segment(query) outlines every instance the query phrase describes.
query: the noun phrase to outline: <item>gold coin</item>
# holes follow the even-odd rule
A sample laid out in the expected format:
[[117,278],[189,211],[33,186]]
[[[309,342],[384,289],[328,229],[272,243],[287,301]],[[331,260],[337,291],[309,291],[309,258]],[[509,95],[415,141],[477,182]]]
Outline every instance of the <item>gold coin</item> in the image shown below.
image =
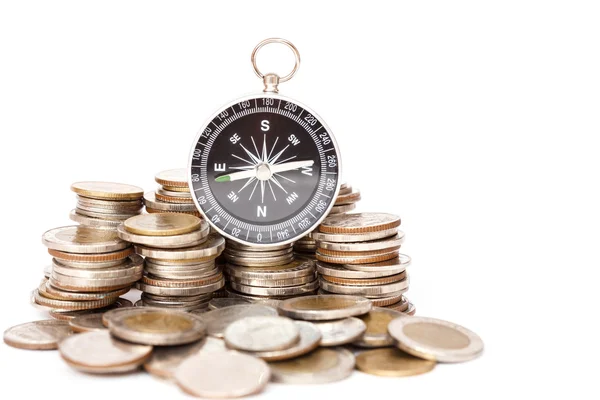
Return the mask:
[[200,229],[202,221],[198,218],[191,215],[176,213],[158,213],[156,214],[146,214],[133,217],[124,222],[124,226],[127,231],[135,234],[151,236],[171,236],[185,234]]
[[361,199],[361,194],[359,190],[354,190],[356,191],[351,191],[350,193],[339,195],[338,196],[335,201],[335,205],[343,205],[355,203]]
[[322,247],[318,247],[318,251],[323,255],[345,257],[350,257],[359,256],[357,257],[366,256],[373,256],[377,255],[388,254],[389,252],[399,250],[401,246],[397,245],[399,246],[395,246],[388,248],[375,250],[361,251],[343,251],[326,249]]
[[338,233],[342,234],[363,233],[381,231],[395,228],[401,225],[401,221],[400,217],[392,214],[384,213],[357,213],[353,214],[333,215],[327,217],[318,228],[320,232],[327,233]]
[[151,214],[183,214],[190,215],[194,216],[198,218],[201,218],[201,214],[199,212],[193,211],[171,211],[159,210],[147,207],[146,206],[146,211]]
[[383,348],[362,352],[356,358],[356,366],[359,370],[372,375],[392,377],[412,376],[422,374],[430,371],[435,367],[436,362],[417,358],[395,348]]
[[338,284],[353,286],[364,286],[383,285],[401,281],[406,277],[406,272],[402,272],[402,273],[386,277],[375,278],[367,279],[358,279],[342,278],[324,275],[321,275],[322,278],[327,281]]
[[179,187],[188,188],[188,178],[187,169],[182,168],[178,169],[174,169],[162,171],[155,175],[155,179],[157,183],[164,186],[171,187]]
[[143,189],[136,186],[125,184],[108,182],[87,181],[83,182],[76,182],[71,185],[71,190],[81,196],[97,199],[106,200],[135,200],[140,199],[143,195]]
[[157,192],[155,195],[156,200],[169,203],[189,204],[193,204],[194,203],[192,198],[186,198],[174,197],[161,194]]
[[204,278],[194,279],[168,279],[152,278],[145,274],[142,278],[142,282],[147,285],[163,287],[174,287],[179,288],[192,287],[203,286],[211,284],[219,281],[224,278],[222,274],[223,273],[219,272]]
[[375,263],[384,261],[398,257],[399,253],[398,251],[394,251],[378,255],[360,256],[351,256],[347,257],[335,256],[330,256],[322,254],[318,250],[315,254],[317,260],[333,264],[360,264]]
[[168,191],[181,192],[190,192],[190,190],[188,186],[183,187],[171,186],[167,185],[163,185],[163,189]]
[[403,301],[403,294],[399,294],[393,296],[381,298],[374,298],[369,300],[371,300],[374,307],[383,307],[396,304]]
[[48,253],[54,257],[59,260],[63,260],[79,262],[89,262],[89,263],[110,261],[123,260],[130,256],[130,255],[134,254],[134,247],[128,247],[128,248],[118,251],[106,253],[88,254],[81,254],[65,252],[52,249],[48,249]]
[[365,323],[367,327],[365,332],[361,339],[355,342],[354,344],[360,347],[381,347],[392,346],[394,342],[393,338],[389,335],[387,329],[389,324],[392,320],[405,316],[397,311],[385,308],[375,307],[368,313],[358,317]]

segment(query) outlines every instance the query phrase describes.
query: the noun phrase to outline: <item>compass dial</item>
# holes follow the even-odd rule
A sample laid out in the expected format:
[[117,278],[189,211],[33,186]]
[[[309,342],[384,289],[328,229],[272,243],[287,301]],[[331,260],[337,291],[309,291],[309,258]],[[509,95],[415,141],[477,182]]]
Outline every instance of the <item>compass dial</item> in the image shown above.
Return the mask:
[[190,162],[190,187],[197,206],[206,219],[222,234],[237,241],[261,245],[290,242],[310,232],[328,213],[339,190],[340,157],[335,141],[326,125],[312,111],[285,97],[270,94],[242,99],[220,110],[200,132],[193,147]]

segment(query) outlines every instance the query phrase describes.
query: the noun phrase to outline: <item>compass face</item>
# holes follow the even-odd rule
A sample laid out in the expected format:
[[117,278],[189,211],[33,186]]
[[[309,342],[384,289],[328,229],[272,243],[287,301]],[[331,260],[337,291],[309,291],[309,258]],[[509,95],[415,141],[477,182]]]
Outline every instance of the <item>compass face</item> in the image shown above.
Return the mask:
[[190,188],[198,208],[215,229],[227,237],[245,243],[261,245],[280,244],[292,241],[310,232],[328,213],[339,190],[340,157],[335,140],[322,120],[311,111],[295,102],[281,96],[268,94],[245,98],[224,108],[199,132],[190,159]]

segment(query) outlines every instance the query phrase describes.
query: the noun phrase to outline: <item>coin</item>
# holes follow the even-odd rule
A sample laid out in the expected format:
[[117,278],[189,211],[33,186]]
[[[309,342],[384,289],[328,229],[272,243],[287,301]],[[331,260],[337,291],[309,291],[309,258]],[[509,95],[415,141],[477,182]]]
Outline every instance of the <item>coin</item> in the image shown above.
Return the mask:
[[177,311],[142,308],[130,308],[128,311],[116,314],[110,318],[109,327],[110,333],[120,339],[135,343],[161,346],[168,345],[176,345],[190,343],[199,340],[205,335],[206,325],[202,320],[188,313]]
[[342,265],[330,264],[318,261],[317,264],[317,271],[323,276],[350,279],[370,279],[391,276],[400,274],[404,271],[405,267],[400,265],[393,265],[394,268],[382,268],[379,270],[375,268],[371,271],[368,272],[364,271],[349,270]]
[[158,201],[154,192],[148,192],[144,194],[144,203],[147,209],[152,209],[156,211],[163,212],[163,211],[170,212],[183,212],[198,213],[197,209],[194,203],[177,203]]
[[279,307],[279,312],[292,318],[313,321],[340,319],[364,314],[370,311],[371,307],[371,302],[366,298],[355,296],[331,295],[316,295],[312,296],[304,296],[286,300],[281,303]]
[[[209,232],[209,225],[204,221],[205,229],[201,229],[185,234],[169,236],[157,236],[137,235],[127,232],[123,225],[117,227],[117,233],[121,239],[130,242],[144,245],[152,247],[167,248],[176,248],[196,246],[204,243]],[[176,215],[174,214],[151,214],[154,215]]]
[[400,254],[395,258],[375,263],[357,264],[349,264],[343,265],[344,268],[355,271],[372,272],[384,271],[388,271],[390,276],[391,275],[402,272],[409,266],[411,262],[411,258],[404,254]]
[[[108,327],[112,319],[118,315],[119,314],[124,312],[128,312],[130,307],[126,308],[121,308],[108,311],[103,314],[102,318],[102,322],[105,327]],[[158,307],[157,310],[159,310]]]
[[76,207],[76,211],[78,214],[92,218],[96,218],[100,219],[116,221],[121,222],[131,217],[139,214],[139,212],[131,213],[126,213],[122,214],[101,212],[93,211],[88,210],[82,207]]
[[359,190],[354,190],[349,193],[340,195],[338,195],[335,201],[335,205],[343,205],[355,203],[361,199],[361,195]]
[[224,286],[224,279],[219,280],[221,281],[201,286],[193,287],[166,287],[149,285],[142,282],[136,283],[136,288],[144,292],[161,296],[192,296],[210,293],[218,290]]
[[81,196],[91,198],[105,200],[135,200],[141,198],[143,194],[143,189],[136,186],[118,183],[106,182],[97,182],[87,181],[85,182],[76,182],[71,185],[71,190]]
[[77,195],[77,204],[86,207],[100,208],[108,210],[141,210],[143,207],[143,203],[140,198],[140,200],[107,200],[95,199],[81,196]]
[[81,310],[86,309],[102,308],[107,306],[113,303],[117,299],[113,298],[109,298],[97,300],[81,301],[76,301],[58,300],[52,299],[45,297],[40,294],[37,288],[33,293],[36,303],[46,307],[64,310]]
[[119,238],[115,232],[111,230],[94,228],[79,225],[56,228],[45,232],[42,237],[43,244],[50,249],[65,252],[84,254],[113,252],[127,248],[129,244]]
[[[211,311],[223,308],[240,305],[246,305],[251,303],[249,301],[241,298],[214,298],[209,301],[208,307]],[[207,331],[210,335],[210,323]]]
[[179,187],[188,188],[188,173],[187,169],[181,168],[179,169],[174,169],[162,171],[155,175],[155,179],[157,183],[164,186]]
[[410,302],[407,299],[403,297],[402,300],[396,303],[385,306],[385,309],[398,311],[407,314],[407,311],[409,311]]
[[48,249],[48,253],[57,259],[62,263],[65,261],[84,262],[92,263],[119,260],[123,260],[135,253],[133,247],[129,247],[121,250],[113,252],[92,254],[81,254],[58,251],[52,249]]
[[336,346],[354,342],[357,338],[361,337],[367,328],[367,327],[363,321],[355,317],[343,318],[345,319],[319,322],[313,322],[317,328],[321,331],[322,337],[320,344],[320,346]]
[[124,226],[127,231],[136,235],[157,236],[169,236],[180,235],[192,232],[199,229],[207,229],[207,224],[198,218],[185,214],[143,214],[131,218],[124,222]]
[[73,221],[78,223],[82,225],[102,229],[113,229],[119,226],[123,222],[118,220],[109,220],[97,218],[90,217],[80,214],[74,209],[70,211],[69,218]]
[[291,262],[294,258],[293,252],[288,254],[282,255],[283,256],[261,258],[257,257],[239,257],[228,254],[226,256],[227,261],[238,266],[259,267],[277,266]]
[[265,280],[282,279],[291,279],[314,274],[314,264],[312,261],[303,259],[297,259],[289,263],[272,267],[236,267],[235,265],[227,264],[226,267],[226,273],[230,276],[243,279],[261,279]]
[[161,210],[148,207],[146,207],[146,211],[149,213],[154,214],[185,214],[194,216],[198,218],[202,217],[199,212],[195,211],[177,211]]
[[70,321],[75,318],[79,316],[86,315],[94,313],[105,313],[117,309],[127,307],[132,307],[133,305],[129,300],[122,298],[118,298],[114,303],[106,307],[98,309],[82,310],[69,311],[61,310],[53,310],[49,312],[50,316],[56,319],[64,321]]
[[270,351],[286,349],[290,347],[299,340],[299,330],[292,320],[284,317],[274,316],[252,316],[239,319],[228,325],[224,332],[224,338],[227,346],[234,349],[256,352],[263,351]]
[[89,314],[78,316],[70,320],[69,324],[74,332],[88,332],[95,331],[104,330],[107,328],[103,325],[102,321],[103,313],[95,313],[93,314]]
[[188,358],[181,363],[174,373],[174,378],[177,384],[186,392],[192,395],[205,398],[227,398],[247,396],[259,392],[266,386],[270,379],[270,368],[265,362],[254,357],[236,352],[218,352],[216,353],[202,353]]
[[164,190],[176,192],[185,192],[190,193],[190,191],[189,187],[178,187],[165,185],[161,185]]
[[322,279],[328,282],[340,285],[351,286],[374,286],[385,285],[401,281],[407,277],[406,272],[402,272],[402,273],[394,275],[382,277],[365,279],[343,278],[329,276],[325,275],[321,275]]
[[93,292],[89,293],[83,292],[71,292],[59,289],[51,285],[49,281],[48,281],[38,287],[38,291],[45,297],[57,300],[84,301],[108,299],[110,298],[115,299],[129,291],[129,287],[124,288],[112,291],[102,292]]
[[433,361],[421,359],[408,354],[395,348],[383,348],[361,352],[356,358],[356,367],[363,372],[373,375],[382,376],[393,377],[410,376],[422,374],[431,371],[437,364]]
[[226,258],[228,256],[250,258],[259,258],[278,257],[288,255],[293,252],[293,248],[287,248],[280,250],[259,252],[255,251],[237,250],[226,247],[225,254]]
[[333,293],[355,295],[369,297],[381,297],[392,296],[390,295],[404,292],[408,290],[409,283],[409,279],[408,277],[398,282],[374,286],[364,286],[335,284],[326,280],[321,277],[319,282],[322,289]]
[[325,233],[317,231],[313,231],[310,235],[315,241],[320,242],[343,243],[353,243],[373,241],[388,238],[397,235],[398,231],[397,227],[385,230],[349,234],[333,233]]
[[242,244],[228,239],[227,244],[227,249],[236,249],[241,251],[252,252],[257,252],[259,253],[275,251],[286,250],[292,248],[293,244],[274,245],[264,246],[259,247],[248,245]]
[[347,213],[355,209],[356,209],[356,203],[349,203],[351,204],[339,205],[334,205],[328,215],[332,215],[341,214]]
[[105,261],[97,262],[82,262],[66,260],[62,260],[55,258],[52,259],[52,265],[58,265],[62,267],[67,267],[83,269],[91,269],[106,268],[118,266],[122,266],[129,261],[129,257],[122,259]]
[[[371,252],[379,250],[385,250],[398,249],[404,241],[404,234],[402,231],[398,231],[398,233],[394,236],[382,239],[361,242],[351,243],[328,242],[324,241],[318,241],[318,245],[321,249],[336,252],[348,253],[349,252]],[[334,253],[330,253],[328,254],[335,255]]]
[[11,327],[5,331],[3,337],[6,344],[12,347],[23,349],[36,350],[48,350],[58,348],[59,342],[73,333],[69,323],[65,321],[51,320],[39,320]]
[[210,257],[215,258],[222,252],[225,246],[225,240],[219,235],[215,233],[209,235],[207,240],[203,244],[193,247],[178,249],[157,249],[139,245],[135,245],[135,249],[138,254],[154,259],[165,260],[184,260],[201,259]]
[[83,333],[71,336],[59,343],[59,351],[62,358],[72,367],[89,373],[113,373],[130,371],[138,368],[151,355],[152,347],[125,342],[112,337],[107,330]]
[[67,291],[98,292],[103,291],[113,291],[130,286],[135,282],[141,278],[141,271],[133,275],[115,278],[104,278],[98,279],[73,277],[61,274],[53,270],[52,274],[49,281],[52,286]]
[[272,381],[281,383],[300,384],[318,384],[338,381],[346,378],[352,373],[355,365],[355,356],[349,351],[342,348],[336,348],[334,349],[318,349],[310,353],[294,359],[286,361],[281,361],[270,363],[272,375]]
[[479,356],[483,351],[483,342],[477,334],[459,325],[447,321],[425,317],[395,318],[388,326],[388,332],[397,342],[398,347],[408,353],[420,358],[442,362],[462,362],[471,360]]
[[352,192],[352,186],[349,184],[345,182],[340,185],[340,189],[338,194],[346,194]]
[[280,350],[259,352],[250,352],[249,354],[267,361],[278,361],[291,359],[308,353],[317,348],[319,345],[321,338],[321,334],[318,328],[313,323],[302,321],[293,321],[299,330],[299,340],[292,346],[288,348]]
[[105,279],[125,277],[129,277],[135,275],[140,276],[143,270],[143,258],[137,255],[131,255],[127,261],[117,266],[95,269],[91,269],[75,268],[62,265],[58,262],[53,264],[53,273],[75,277],[94,279]]
[[402,317],[405,315],[396,311],[378,307],[373,307],[371,311],[368,313],[359,317],[366,325],[366,330],[362,338],[352,343],[357,346],[370,348],[391,346],[394,344],[394,340],[388,333],[388,326],[391,321],[396,318]]
[[314,280],[309,283],[297,286],[281,287],[263,287],[243,285],[233,281],[228,282],[231,288],[239,292],[246,294],[258,296],[273,296],[277,297],[294,296],[311,293],[319,288],[319,281]]
[[190,279],[179,279],[175,280],[171,279],[163,279],[155,277],[151,277],[147,275],[143,275],[142,282],[147,285],[174,288],[178,288],[195,287],[208,285],[223,280],[223,276],[221,272],[216,268],[213,273],[205,277]]
[[303,285],[308,284],[316,280],[315,275],[308,275],[301,277],[296,278],[280,279],[247,279],[232,277],[229,278],[230,282],[233,282],[240,285],[262,287],[287,287]]
[[158,200],[158,195],[161,195],[170,199],[176,198],[180,200],[190,200],[193,202],[191,194],[189,191],[182,191],[184,192],[166,190],[162,187],[159,187],[156,191],[155,195],[156,195]]
[[393,214],[381,213],[357,213],[355,214],[350,214],[329,216],[323,221],[319,227],[319,232],[330,233],[351,234],[386,230],[394,228],[399,226],[401,221],[399,217]]
[[240,319],[253,316],[277,316],[278,314],[276,309],[268,306],[251,304],[239,304],[210,311],[202,315],[202,320],[206,322],[207,326],[207,334],[219,338],[223,338],[225,330],[230,324]]
[[362,264],[375,263],[397,258],[399,254],[397,250],[387,253],[372,255],[360,256],[356,255],[352,256],[333,256],[322,254],[319,250],[315,254],[317,260],[333,264]]
[[[154,195],[157,202],[161,202],[181,204],[193,204],[193,200],[191,197],[190,193],[182,192],[168,192],[171,193],[175,193],[188,195],[186,197],[178,196],[177,197],[165,195],[161,193],[159,188]],[[163,189],[162,192],[166,192]]]

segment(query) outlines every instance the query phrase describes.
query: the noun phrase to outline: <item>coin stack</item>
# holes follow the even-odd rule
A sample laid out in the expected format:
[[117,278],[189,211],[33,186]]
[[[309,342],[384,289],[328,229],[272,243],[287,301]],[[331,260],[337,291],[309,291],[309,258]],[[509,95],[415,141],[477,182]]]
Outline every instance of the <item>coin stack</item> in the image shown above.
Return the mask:
[[145,270],[142,279],[136,286],[142,291],[140,305],[168,308],[183,311],[206,310],[213,293],[224,286],[223,275],[215,264],[215,259],[224,250],[225,240],[217,234],[209,234],[209,224],[193,215],[173,213],[171,214],[146,214],[133,217],[127,220],[118,228],[117,233],[123,240],[134,243],[136,252],[145,257]]
[[[336,199],[334,205],[328,215],[344,214],[353,210],[356,208],[356,204],[361,198],[360,191],[352,188],[348,183],[344,183],[340,186],[340,190]],[[307,257],[315,260],[315,253],[317,249],[317,245],[315,240],[309,234],[303,237],[294,243],[294,250],[298,255]]]
[[251,300],[278,299],[277,300],[313,293],[318,289],[318,282],[316,278],[316,270],[312,261],[301,258],[295,259],[292,244],[261,247],[243,245],[232,241],[228,241],[224,254],[226,261],[225,272],[228,279],[228,292],[230,297],[239,297]]
[[108,182],[104,182],[86,181],[87,182],[76,182],[71,186],[71,190],[77,194],[77,201],[76,208],[70,212],[70,219],[85,226],[114,229],[125,220],[140,213],[143,208],[142,198],[143,194],[143,189],[136,186],[124,184]]
[[156,182],[162,185],[154,192],[148,192],[143,195],[147,213],[177,213],[190,214],[200,218],[200,215],[193,201],[188,184],[187,177],[187,171],[184,169],[174,169],[160,172],[155,177]]
[[81,225],[56,228],[45,232],[42,239],[53,259],[49,277],[44,279],[39,286],[32,294],[32,302],[45,308],[56,318],[65,319],[91,310],[99,311],[115,305],[121,295],[127,293],[133,284],[142,277],[143,259],[134,253],[130,244],[120,239],[114,230],[95,228]]
[[404,238],[404,233],[398,230],[400,219],[397,215],[382,213],[355,213],[357,214],[336,215],[326,218],[312,236],[317,242],[317,250],[316,254],[321,292],[362,296],[371,300],[374,306],[390,308],[402,312],[414,313],[414,308],[403,295],[408,289],[409,280],[406,270],[411,258],[398,253]]

